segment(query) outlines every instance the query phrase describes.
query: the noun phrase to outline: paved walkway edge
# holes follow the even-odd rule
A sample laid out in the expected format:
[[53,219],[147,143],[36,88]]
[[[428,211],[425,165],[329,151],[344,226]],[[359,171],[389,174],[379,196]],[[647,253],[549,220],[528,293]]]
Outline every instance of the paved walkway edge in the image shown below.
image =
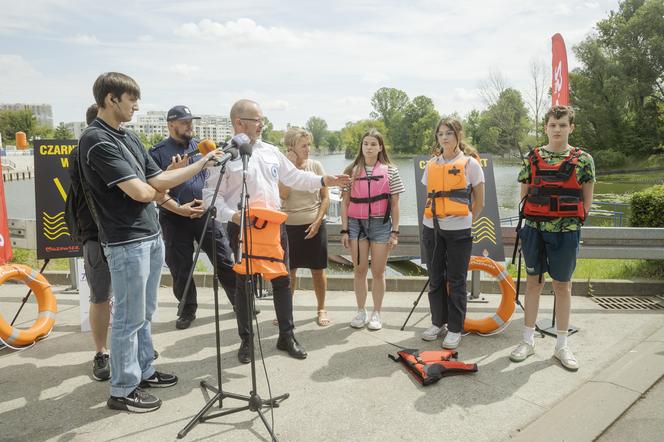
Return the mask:
[[664,375],[664,328],[661,328],[646,339],[635,346],[631,350],[528,425],[523,429],[513,434],[513,441],[593,441],[607,429]]
[[[619,280],[573,280],[572,296],[588,296],[590,292],[595,296],[633,296],[637,294],[641,296],[664,296],[664,281],[653,281],[645,280],[641,281]],[[387,276],[386,281],[386,290],[393,292],[420,292],[427,281],[427,277],[417,276],[407,276],[391,277]],[[353,291],[353,275],[349,273],[344,275],[336,274],[328,274],[328,291]],[[70,285],[69,271],[61,270],[46,270],[44,275],[52,285]],[[212,287],[212,273],[198,273],[194,275],[196,286],[201,287]],[[481,293],[499,293],[499,286],[495,280],[482,280],[480,289]],[[298,276],[298,289],[313,290],[313,286],[311,276]],[[161,286],[172,286],[172,278],[168,271],[164,269],[161,276]],[[553,294],[549,279],[544,286],[543,294]],[[369,277],[369,288],[373,280]]]

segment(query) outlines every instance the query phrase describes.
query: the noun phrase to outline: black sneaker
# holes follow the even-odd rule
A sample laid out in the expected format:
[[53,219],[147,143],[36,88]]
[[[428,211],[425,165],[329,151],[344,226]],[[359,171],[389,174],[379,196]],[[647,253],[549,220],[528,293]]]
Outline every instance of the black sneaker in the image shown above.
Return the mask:
[[156,370],[152,377],[141,381],[139,385],[140,388],[149,388],[154,387],[161,388],[170,387],[177,384],[178,380],[176,375],[159,372]]
[[162,401],[158,398],[144,391],[139,386],[126,397],[118,397],[112,396],[107,400],[107,405],[110,409],[126,411],[138,413],[144,413],[154,411],[161,407]]
[[93,370],[92,375],[95,380],[100,381],[107,381],[110,377],[110,366],[109,361],[110,355],[103,353],[99,352],[94,356],[93,363]]

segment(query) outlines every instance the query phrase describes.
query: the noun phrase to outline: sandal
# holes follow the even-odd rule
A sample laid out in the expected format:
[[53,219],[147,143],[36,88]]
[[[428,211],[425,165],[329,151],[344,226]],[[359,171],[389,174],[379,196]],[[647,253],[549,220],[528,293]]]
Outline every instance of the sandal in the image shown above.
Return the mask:
[[324,327],[330,325],[331,321],[330,320],[327,316],[327,314],[326,310],[318,310],[317,315],[317,323],[320,327]]

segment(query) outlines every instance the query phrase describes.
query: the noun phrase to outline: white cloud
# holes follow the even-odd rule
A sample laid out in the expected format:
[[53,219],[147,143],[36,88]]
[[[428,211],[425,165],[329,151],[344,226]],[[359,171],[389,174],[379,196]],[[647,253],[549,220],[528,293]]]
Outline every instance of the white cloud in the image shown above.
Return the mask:
[[96,36],[92,34],[77,34],[77,35],[70,39],[70,41],[76,44],[87,45],[96,45],[100,43]]
[[199,73],[200,67],[195,65],[181,64],[176,64],[169,67],[170,71],[175,73],[179,76],[183,78],[188,80],[192,78],[194,74]]
[[363,75],[362,80],[363,82],[376,84],[377,83],[382,83],[386,82],[389,78],[388,74],[383,73],[379,73],[375,72],[371,73],[368,72]]
[[271,100],[266,102],[262,104],[262,108],[266,111],[286,111],[291,107],[288,101],[284,100],[277,99],[275,100]]
[[144,43],[146,43],[154,41],[154,37],[152,35],[146,34],[147,35],[142,35],[138,37],[138,41]]
[[251,19],[247,18],[241,18],[235,21],[229,21],[222,23],[216,22],[209,19],[203,19],[197,24],[189,22],[182,25],[175,30],[175,34],[184,37],[198,39],[217,41],[221,43],[229,43],[233,45],[242,47],[282,45],[297,46],[303,44],[304,40],[288,29],[281,27],[266,27],[259,25]]
[[479,89],[454,88],[454,93],[453,97],[457,100],[464,101],[471,101],[473,102],[477,101],[480,97]]

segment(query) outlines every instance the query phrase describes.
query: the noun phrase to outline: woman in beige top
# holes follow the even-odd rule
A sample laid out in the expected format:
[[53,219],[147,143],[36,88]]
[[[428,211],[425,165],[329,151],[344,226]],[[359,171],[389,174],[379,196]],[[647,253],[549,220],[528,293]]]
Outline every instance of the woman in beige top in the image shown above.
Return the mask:
[[[294,295],[297,282],[296,276],[298,268],[309,268],[312,274],[314,289],[317,300],[317,322],[319,326],[326,326],[330,324],[325,307],[325,300],[327,283],[325,270],[327,266],[327,233],[325,223],[325,218],[329,205],[328,189],[324,187],[314,192],[293,190],[279,183],[280,195],[282,199],[282,210],[289,214],[286,224],[288,239],[288,253],[291,281],[291,290]],[[286,156],[297,168],[308,171],[312,171],[318,175],[324,175],[323,167],[319,162],[308,158],[312,139],[311,134],[304,129],[292,128],[285,133],[284,143],[288,151]]]

